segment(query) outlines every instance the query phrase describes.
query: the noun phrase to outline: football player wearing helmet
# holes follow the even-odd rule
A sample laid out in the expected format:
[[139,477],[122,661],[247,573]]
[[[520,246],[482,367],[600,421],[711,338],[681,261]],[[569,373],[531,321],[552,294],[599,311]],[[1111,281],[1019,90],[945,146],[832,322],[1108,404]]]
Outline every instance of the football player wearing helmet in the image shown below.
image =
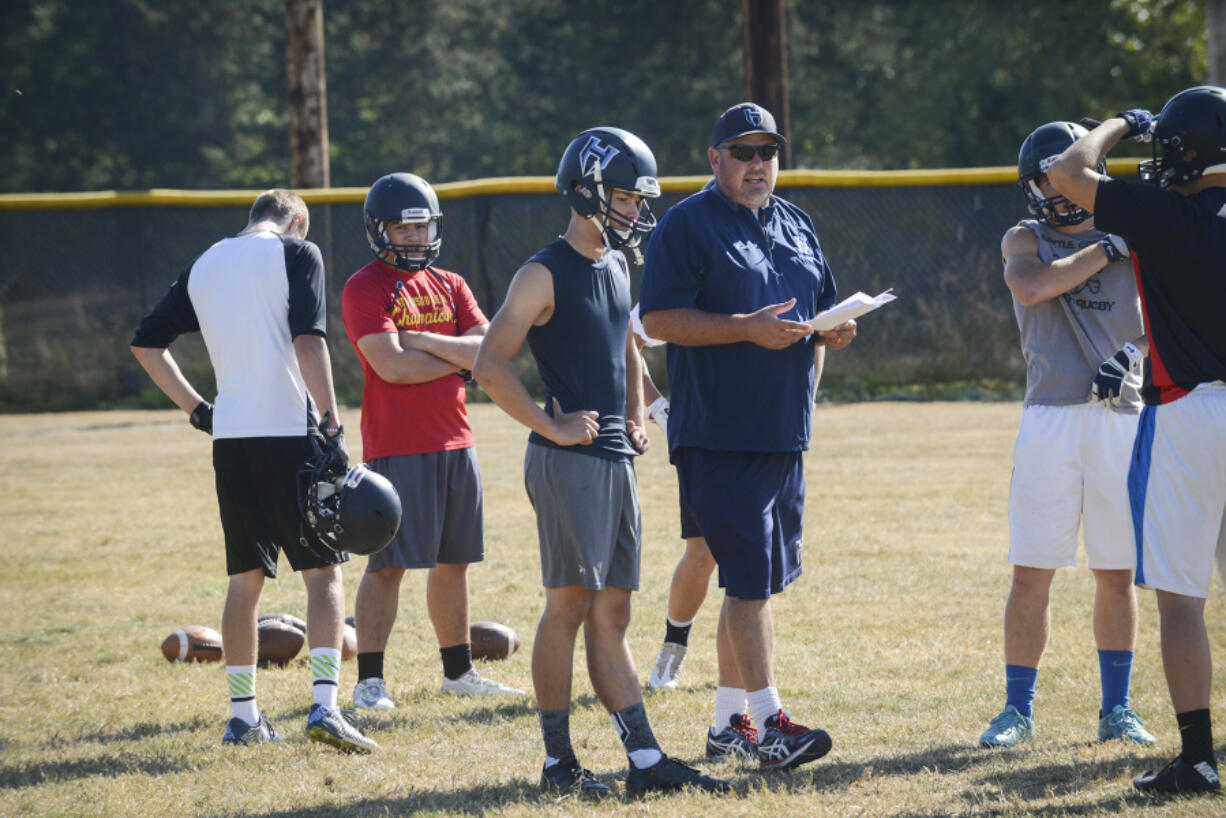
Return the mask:
[[833,746],[827,731],[791,721],[776,687],[771,599],[800,576],[805,487],[802,453],[809,447],[813,403],[827,349],[845,349],[857,333],[854,321],[831,330],[815,331],[806,322],[836,303],[837,286],[807,213],[774,193],[782,135],[769,111],[751,102],[729,107],[716,121],[707,155],[715,181],[666,212],[648,247],[640,304],[644,331],[668,344],[670,411],[667,438],[683,504],[692,514],[719,569],[719,583],[725,592],[717,632],[719,677],[706,746],[711,755],[753,750],[764,768],[790,768],[822,758]]
[[[640,357],[628,321],[631,307],[629,267],[621,248],[633,248],[652,227],[646,201],[659,193],[654,156],[641,139],[621,129],[604,127],[581,132],[568,146],[558,167],[557,186],[571,210],[566,232],[520,267],[477,355],[474,374],[487,393],[508,414],[531,429],[525,460],[525,485],[537,516],[546,605],[533,646],[532,670],[545,748],[541,787],[544,792],[592,797],[607,795],[610,789],[579,764],[568,733],[574,647],[579,627],[584,628],[592,684],[618,730],[632,766],[625,786],[631,794],[690,786],[721,792],[731,788],[663,755],[650,729],[626,638],[633,591],[638,588],[641,528],[633,457],[646,450]],[[542,410],[512,369],[512,360],[527,339],[547,394]]]
[[[1143,109],[1129,110],[1109,118],[1068,149],[1047,170],[1053,186],[1069,200],[1094,212],[1098,225],[1124,238],[1132,249],[1149,341],[1149,361],[1142,391],[1144,401],[1128,476],[1137,584],[1156,590],[1164,668],[1179,728],[1182,752],[1163,769],[1147,772],[1133,780],[1137,790],[1161,792],[1220,791],[1209,715],[1212,665],[1203,612],[1216,554],[1222,554],[1226,525],[1226,327],[1226,288],[1222,283],[1222,265],[1226,255],[1226,88],[1202,86],[1181,91],[1168,101],[1156,118]],[[1127,138],[1153,141],[1154,159],[1140,163],[1140,182],[1109,178],[1095,169],[1112,146]]]
[[[344,614],[340,564],[349,558],[343,552],[311,548],[300,536],[298,468],[319,451],[321,437],[333,467],[343,473],[349,461],[338,417],[326,337],[325,272],[319,248],[305,239],[310,218],[303,199],[290,191],[272,190],[261,194],[252,205],[247,226],[236,236],[219,241],[193,261],[137,329],[131,351],[154,381],[190,418],[192,426],[210,434],[229,580],[221,627],[232,710],[222,743],[239,745],[282,740],[256,704],[257,608],[266,577],[275,578],[281,551],[306,584],[313,699],[306,726],[309,737],[347,751],[368,752],[378,746],[347,721],[336,706]],[[216,375],[218,393],[214,404],[207,403],[181,373],[167,347],[178,335],[201,331]]]
[[370,188],[364,204],[365,230],[375,259],[352,275],[342,292],[342,314],[346,330],[360,360],[364,378],[362,424],[364,458],[369,469],[391,482],[400,498],[404,520],[388,548],[371,555],[357,593],[355,612],[358,647],[358,682],[353,694],[356,708],[389,709],[395,706],[385,682],[384,656],[399,606],[399,591],[406,569],[427,569],[426,605],[441,652],[443,692],[462,695],[523,695],[521,691],[481,677],[473,667],[469,631],[468,568],[485,557],[480,469],[466,412],[466,377],[488,323],[463,277],[433,265],[441,250],[442,215],[437,194],[425,180],[411,173],[392,173],[378,179]]
[[981,746],[1010,746],[1034,737],[1033,703],[1038,669],[1048,638],[1050,585],[1058,568],[1075,565],[1079,527],[1084,531],[1086,559],[1096,583],[1094,625],[1101,680],[1098,737],[1142,744],[1155,742],[1130,705],[1130,685],[1136,634],[1137,612],[1132,569],[1135,559],[1131,536],[1126,476],[1140,405],[1140,371],[1145,347],[1140,307],[1126,243],[1096,228],[1092,211],[1066,199],[1049,183],[1047,169],[1064,151],[1088,133],[1080,124],[1058,121],[1041,125],[1023,141],[1018,158],[1018,178],[1032,216],[1006,231],[1001,243],[1005,282],[1011,291],[1027,372],[1027,386],[1015,449],[1009,511],[1012,584],[1004,612],[1005,706],[979,738]]

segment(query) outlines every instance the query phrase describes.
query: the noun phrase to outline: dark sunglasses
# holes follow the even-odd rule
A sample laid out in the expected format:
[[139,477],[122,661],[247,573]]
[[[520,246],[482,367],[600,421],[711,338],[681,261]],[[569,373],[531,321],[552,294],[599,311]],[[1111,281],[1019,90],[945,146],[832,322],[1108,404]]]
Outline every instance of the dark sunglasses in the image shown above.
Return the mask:
[[751,162],[755,153],[765,162],[770,161],[776,157],[780,148],[779,144],[765,144],[763,145],[727,145],[721,146],[717,149],[725,150],[735,159],[741,162]]

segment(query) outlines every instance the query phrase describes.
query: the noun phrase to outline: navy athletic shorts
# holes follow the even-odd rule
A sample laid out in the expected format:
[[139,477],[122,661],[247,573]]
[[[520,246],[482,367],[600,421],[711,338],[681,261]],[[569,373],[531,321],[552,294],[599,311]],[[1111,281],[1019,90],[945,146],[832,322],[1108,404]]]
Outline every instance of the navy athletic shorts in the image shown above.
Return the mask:
[[742,599],[764,599],[780,592],[801,574],[801,542],[805,487],[802,452],[745,452],[715,451],[681,446],[672,454],[678,473],[682,505],[690,509],[719,568],[719,583],[729,596]]

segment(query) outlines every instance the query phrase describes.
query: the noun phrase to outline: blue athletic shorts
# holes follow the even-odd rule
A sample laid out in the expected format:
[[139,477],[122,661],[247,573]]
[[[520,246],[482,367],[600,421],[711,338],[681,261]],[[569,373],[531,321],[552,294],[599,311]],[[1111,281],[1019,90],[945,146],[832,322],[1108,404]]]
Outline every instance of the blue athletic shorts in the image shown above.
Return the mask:
[[680,502],[680,535],[682,539],[689,539],[703,536],[700,528],[693,514],[684,502]]
[[805,487],[802,452],[742,452],[714,451],[682,446],[672,454],[677,469],[682,505],[690,509],[719,568],[719,583],[729,596],[742,599],[764,599],[780,592],[801,574],[801,541]]

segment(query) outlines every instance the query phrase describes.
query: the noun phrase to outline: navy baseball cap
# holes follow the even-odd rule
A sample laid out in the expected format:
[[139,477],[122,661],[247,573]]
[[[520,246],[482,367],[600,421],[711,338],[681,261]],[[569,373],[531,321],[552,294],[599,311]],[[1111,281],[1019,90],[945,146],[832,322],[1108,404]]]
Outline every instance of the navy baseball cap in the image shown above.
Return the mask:
[[713,129],[712,148],[735,139],[752,134],[763,133],[772,136],[781,144],[788,142],[785,137],[777,132],[774,117],[764,108],[752,102],[746,102],[734,106],[725,111],[717,120]]

